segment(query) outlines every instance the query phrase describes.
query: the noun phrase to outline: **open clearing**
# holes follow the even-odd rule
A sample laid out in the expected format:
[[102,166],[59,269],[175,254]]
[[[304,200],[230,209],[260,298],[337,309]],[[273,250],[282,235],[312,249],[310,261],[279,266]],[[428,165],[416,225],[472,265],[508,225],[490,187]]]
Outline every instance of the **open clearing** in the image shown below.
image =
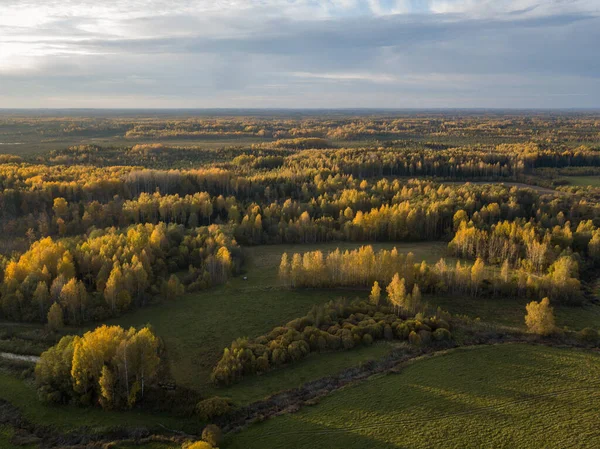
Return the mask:
[[[88,432],[104,431],[109,427],[127,426],[134,427],[139,427],[143,426],[156,431],[164,431],[161,425],[171,429],[183,430],[190,432],[198,430],[198,420],[193,418],[184,419],[164,414],[154,414],[137,410],[123,411],[106,411],[99,408],[88,408],[64,405],[56,406],[43,404],[38,400],[36,388],[32,383],[27,383],[13,375],[0,371],[0,399],[6,400],[19,409],[19,410],[27,420],[37,425],[50,426],[55,430],[62,432],[67,432],[84,427],[88,428]],[[0,444],[2,444],[2,433],[0,429]]]
[[[341,297],[351,298],[368,295],[367,291],[345,290],[290,290],[280,286],[277,276],[282,253],[304,252],[319,249],[326,252],[339,249],[353,249],[362,245],[355,242],[311,245],[279,245],[248,248],[247,273],[248,281],[244,281],[242,276],[232,279],[225,285],[179,298],[175,301],[145,308],[111,321],[111,323],[126,326],[141,326],[150,323],[158,335],[163,338],[166,344],[173,375],[177,383],[206,392],[211,389],[209,380],[212,369],[220,357],[224,348],[238,337],[258,337],[275,327],[307,313],[313,305]],[[445,251],[446,245],[440,242],[411,244],[391,243],[373,245],[375,249],[397,247],[400,252],[413,252],[417,260],[436,261]],[[228,397],[227,389],[221,389],[219,393]],[[330,353],[320,357],[331,357]]]
[[568,176],[563,179],[568,181],[570,185],[575,186],[583,186],[600,187],[600,176]]
[[595,448],[600,447],[600,433],[597,426],[597,418],[600,411],[600,380],[597,374],[600,367],[600,356],[588,352],[518,344],[452,350],[443,355],[420,360],[406,367],[401,373],[382,376],[332,394],[316,406],[302,409],[298,413],[281,416],[257,425],[231,437],[223,447],[227,449],[290,448],[403,448],[445,447],[450,448],[562,448],[566,447]]
[[[526,304],[532,300],[525,297],[484,297],[423,295],[423,299],[429,303],[434,308],[438,306],[453,314],[467,315],[472,318],[479,318],[483,321],[513,327],[525,328],[524,320]],[[587,327],[596,329],[600,329],[600,306],[596,304],[586,304],[582,306],[572,306],[557,304],[553,304],[557,326],[562,328],[566,326],[573,330],[580,330]]]

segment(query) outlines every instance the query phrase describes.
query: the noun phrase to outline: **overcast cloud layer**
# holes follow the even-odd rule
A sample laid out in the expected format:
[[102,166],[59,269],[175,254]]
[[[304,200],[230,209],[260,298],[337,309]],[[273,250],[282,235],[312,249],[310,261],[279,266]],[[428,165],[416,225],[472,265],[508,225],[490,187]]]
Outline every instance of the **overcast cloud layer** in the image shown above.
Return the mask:
[[333,108],[354,107],[419,108],[442,107],[553,108],[600,108],[600,0],[179,0],[0,0],[0,108],[23,107],[172,107],[191,108],[238,107]]

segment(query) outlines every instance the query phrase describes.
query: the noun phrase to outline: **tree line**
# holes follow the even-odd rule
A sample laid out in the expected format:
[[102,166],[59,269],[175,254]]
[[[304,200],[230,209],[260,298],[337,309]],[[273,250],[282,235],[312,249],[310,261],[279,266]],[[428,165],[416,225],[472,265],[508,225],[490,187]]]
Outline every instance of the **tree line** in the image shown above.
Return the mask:
[[[188,274],[182,277],[189,291],[225,282],[238,267],[241,252],[235,241],[216,225],[191,229],[175,224],[137,225],[122,229],[112,228],[93,231],[87,236],[56,240],[47,237],[33,243],[30,249],[18,258],[7,263],[0,288],[1,316],[10,320],[46,322],[51,315],[54,319],[53,326],[61,321],[73,325],[117,315],[133,307],[139,307],[156,298],[175,298],[185,290],[176,272],[188,269]],[[58,319],[58,309],[63,313],[62,320]],[[54,313],[48,315],[53,305]]]

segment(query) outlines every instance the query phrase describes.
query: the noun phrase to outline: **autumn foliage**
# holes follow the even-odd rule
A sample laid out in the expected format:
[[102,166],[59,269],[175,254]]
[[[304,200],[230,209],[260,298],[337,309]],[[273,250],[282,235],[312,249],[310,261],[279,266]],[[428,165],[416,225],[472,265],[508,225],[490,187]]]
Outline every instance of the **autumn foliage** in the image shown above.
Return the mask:
[[88,405],[98,404],[105,408],[130,408],[143,397],[148,387],[153,384],[160,361],[159,354],[159,342],[150,329],[146,328],[136,331],[133,327],[126,331],[120,327],[104,325],[81,336],[67,336],[62,338],[57,345],[42,354],[35,371],[39,397],[45,401],[59,403],[72,403]]

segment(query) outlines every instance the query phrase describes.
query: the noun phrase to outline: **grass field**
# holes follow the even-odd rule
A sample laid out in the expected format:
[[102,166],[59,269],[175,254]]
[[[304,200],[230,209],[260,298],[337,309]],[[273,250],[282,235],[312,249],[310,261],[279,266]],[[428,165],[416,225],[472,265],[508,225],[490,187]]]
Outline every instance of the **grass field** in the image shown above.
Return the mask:
[[[336,244],[329,244],[296,246],[292,245],[260,246],[247,249],[247,282],[240,277],[232,279],[225,285],[194,294],[187,295],[172,302],[149,307],[121,317],[110,323],[128,326],[140,326],[150,323],[161,338],[165,341],[173,374],[177,383],[206,392],[210,390],[209,377],[212,369],[220,357],[224,348],[230,345],[233,340],[239,337],[256,337],[294,318],[305,315],[313,305],[326,302],[339,297],[365,296],[369,293],[349,290],[289,290],[280,286],[277,277],[278,268],[282,252],[302,252],[318,249],[330,251],[338,247],[345,249],[357,248],[360,244]],[[411,244],[376,244],[374,249],[397,247],[400,252],[413,252],[417,260],[435,261],[444,253],[446,245],[440,242]],[[229,395],[223,390],[222,395]]]
[[568,181],[570,185],[575,186],[584,186],[600,187],[600,176],[568,176],[564,178]]
[[[439,307],[453,314],[460,314],[467,315],[473,318],[479,318],[483,321],[513,327],[524,327],[525,305],[532,300],[525,298],[496,298],[461,296],[448,296],[424,295],[423,299],[433,308]],[[557,326],[562,327],[566,326],[573,330],[580,330],[586,327],[600,329],[600,306],[589,304],[582,306],[569,306],[557,304],[553,304]]]
[[259,376],[248,376],[239,383],[226,388],[216,388],[206,391],[228,398],[241,405],[263,399],[276,393],[297,387],[310,381],[315,380],[340,372],[344,369],[359,365],[370,360],[378,360],[389,354],[394,344],[382,341],[370,346],[359,347],[352,350],[319,354],[315,353],[289,367],[269,372]]
[[[82,427],[87,427],[90,433],[104,431],[109,427],[126,426],[143,426],[160,431],[160,424],[172,429],[192,431],[198,431],[199,424],[195,418],[183,419],[163,414],[151,414],[135,410],[127,411],[105,411],[99,408],[89,408],[70,406],[55,406],[43,404],[38,400],[34,385],[27,383],[11,374],[0,371],[0,398],[6,400],[19,409],[26,419],[35,424],[49,426],[58,431],[67,432]],[[0,443],[2,440],[2,432],[0,432]]]
[[597,418],[600,413],[600,357],[594,354],[572,350],[522,345],[502,345],[450,351],[446,354],[414,362],[400,373],[381,376],[335,393],[315,406],[259,424],[231,437],[222,447],[226,449],[281,448],[345,449],[422,448],[438,447],[451,448],[600,448],[600,433],[597,426]]

